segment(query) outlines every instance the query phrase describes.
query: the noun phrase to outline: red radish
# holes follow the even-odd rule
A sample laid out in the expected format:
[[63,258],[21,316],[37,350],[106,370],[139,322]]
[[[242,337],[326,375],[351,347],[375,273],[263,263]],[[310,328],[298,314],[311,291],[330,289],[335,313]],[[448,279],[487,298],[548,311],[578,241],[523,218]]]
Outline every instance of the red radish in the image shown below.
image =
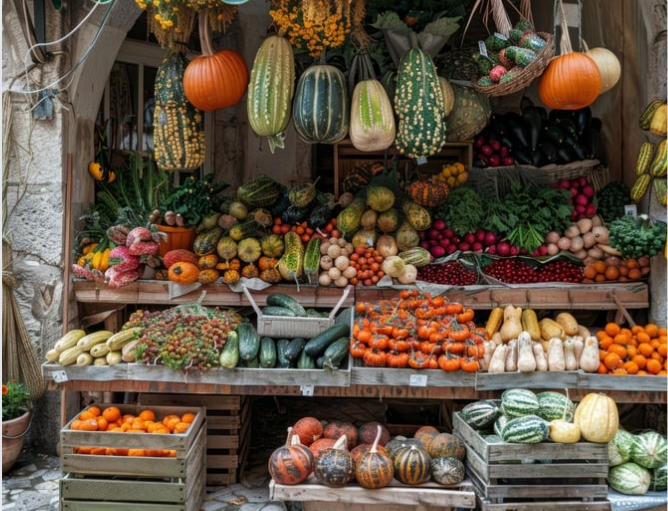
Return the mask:
[[489,145],[483,145],[480,150],[483,155],[488,156],[492,155],[494,153],[494,149]]
[[586,206],[589,202],[589,198],[582,194],[579,194],[575,196],[575,201],[574,201],[576,205],[582,205]]
[[503,257],[507,257],[511,255],[511,248],[510,244],[506,241],[502,241],[496,244],[496,252],[499,256]]
[[499,155],[495,154],[491,154],[489,157],[489,161],[490,165],[496,167],[500,165],[501,161],[501,159]]
[[447,254],[449,255],[457,251],[457,247],[455,244],[451,244],[445,249]]
[[432,224],[432,228],[438,231],[442,231],[442,230],[446,229],[446,224],[444,220],[440,219],[435,219]]
[[475,241],[471,246],[471,250],[472,250],[475,252],[482,252],[483,250],[483,246],[482,242],[478,241]]
[[592,203],[591,203],[587,205],[585,212],[585,216],[589,216],[587,217],[594,216],[596,213],[596,205]]
[[447,238],[442,238],[438,243],[441,247],[446,248],[451,244],[450,240]]
[[430,254],[435,258],[439,258],[444,256],[446,253],[446,249],[440,246],[434,246],[429,249]]
[[484,137],[480,136],[477,136],[474,142],[474,146],[479,149],[480,148],[484,145],[485,145],[486,141]]
[[479,229],[475,234],[475,240],[481,242],[483,242],[485,239],[486,234],[484,230],[483,229]]
[[489,141],[489,145],[495,150],[493,151],[498,151],[501,149],[501,145],[500,141],[492,139],[492,140]]
[[461,242],[460,244],[459,242],[458,248],[462,251],[468,251],[470,248],[470,244],[466,242]]
[[507,158],[509,155],[509,150],[507,146],[501,146],[501,148],[499,150],[499,155],[503,158]]
[[507,166],[511,166],[514,165],[514,158],[512,157],[507,157],[503,158],[503,165]]
[[475,242],[476,241],[476,237],[475,234],[471,233],[468,233],[464,235],[463,240],[465,242],[469,244],[469,245]]
[[443,235],[447,238],[453,238],[454,236],[454,232],[452,229],[448,228],[447,228],[443,231]]
[[484,243],[484,244],[488,246],[492,246],[496,243],[497,239],[496,235],[492,232],[490,231],[485,234]]

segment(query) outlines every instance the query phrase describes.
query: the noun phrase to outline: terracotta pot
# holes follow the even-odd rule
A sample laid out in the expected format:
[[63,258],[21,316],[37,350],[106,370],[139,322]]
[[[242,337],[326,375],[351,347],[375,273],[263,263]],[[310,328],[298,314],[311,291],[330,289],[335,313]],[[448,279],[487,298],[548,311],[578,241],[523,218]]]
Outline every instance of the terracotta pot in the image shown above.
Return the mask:
[[192,250],[192,246],[195,238],[195,231],[194,227],[179,227],[163,225],[157,225],[158,232],[159,231],[167,234],[166,240],[160,242],[159,247],[159,252],[160,256],[164,256],[168,251],[176,249],[183,249]]
[[24,414],[14,419],[2,421],[2,474],[6,473],[13,465],[21,453],[25,437],[30,425],[30,412],[26,411]]

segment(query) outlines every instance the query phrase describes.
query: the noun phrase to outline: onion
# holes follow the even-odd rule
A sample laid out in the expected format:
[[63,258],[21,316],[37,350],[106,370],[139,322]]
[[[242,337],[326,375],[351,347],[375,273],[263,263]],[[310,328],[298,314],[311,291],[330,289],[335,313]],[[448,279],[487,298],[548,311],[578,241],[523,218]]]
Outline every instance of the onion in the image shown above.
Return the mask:
[[584,248],[584,241],[582,237],[580,236],[576,236],[571,238],[571,242],[570,251],[574,253],[576,253],[580,251]]
[[555,243],[548,243],[547,248],[547,254],[550,255],[554,255],[558,254],[560,250],[557,244]]
[[331,257],[327,255],[325,255],[321,257],[320,261],[320,265],[323,270],[328,270],[333,267],[334,263]]
[[602,260],[605,254],[600,248],[596,247],[592,247],[588,249],[588,255],[593,258],[597,260]]
[[388,256],[382,263],[382,269],[384,273],[394,278],[399,277],[403,272],[405,268],[406,264],[404,260],[398,256]]
[[329,241],[324,241],[321,243],[320,250],[321,255],[326,255],[330,246],[330,245]]
[[588,256],[588,251],[584,249],[582,249],[574,253],[575,257],[582,260],[586,259]]
[[342,272],[347,268],[350,266],[350,262],[347,256],[343,255],[341,255],[336,258],[334,262],[334,266],[340,270]]
[[591,232],[587,232],[582,236],[584,243],[584,248],[588,248],[593,247],[596,243],[596,239],[593,233]]
[[328,274],[327,272],[322,272],[319,277],[319,284],[323,286],[328,286],[332,284],[332,280]]
[[348,279],[354,278],[357,274],[357,270],[356,268],[352,266],[348,266],[342,273],[343,276]]
[[397,244],[394,237],[389,235],[383,235],[378,238],[376,245],[376,250],[385,258],[392,256],[397,255],[398,251]]
[[328,270],[328,274],[329,276],[333,281],[337,279],[341,276],[341,272],[337,267],[333,266]]
[[335,286],[341,288],[343,288],[347,286],[348,284],[348,279],[342,275],[334,281]]
[[341,255],[341,247],[337,244],[330,244],[330,247],[328,248],[327,255],[333,259],[331,260],[335,260],[337,257]]
[[609,240],[609,232],[607,228],[603,226],[596,226],[592,228],[592,232],[596,238],[596,242],[602,244],[607,244]]

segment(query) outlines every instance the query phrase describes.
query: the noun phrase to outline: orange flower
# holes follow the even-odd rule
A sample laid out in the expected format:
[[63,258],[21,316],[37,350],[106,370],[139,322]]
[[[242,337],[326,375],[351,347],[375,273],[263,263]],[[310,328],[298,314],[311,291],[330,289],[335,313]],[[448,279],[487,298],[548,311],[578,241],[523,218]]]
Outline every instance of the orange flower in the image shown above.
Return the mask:
[[2,387],[2,394],[5,395],[9,393],[9,387],[3,384]]

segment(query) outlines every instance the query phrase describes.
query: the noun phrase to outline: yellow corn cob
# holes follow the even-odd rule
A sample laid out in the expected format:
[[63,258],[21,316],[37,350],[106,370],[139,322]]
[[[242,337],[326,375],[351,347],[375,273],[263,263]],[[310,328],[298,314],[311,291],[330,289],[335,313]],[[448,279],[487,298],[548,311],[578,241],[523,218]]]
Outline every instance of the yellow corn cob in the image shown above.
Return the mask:
[[61,365],[66,366],[74,364],[76,362],[78,355],[83,351],[77,346],[73,346],[61,352],[58,359],[58,363]]
[[77,343],[77,347],[81,348],[82,351],[89,351],[95,345],[101,342],[105,342],[105,341],[114,334],[110,331],[102,330],[87,335],[81,338]]
[[57,352],[62,352],[67,349],[76,345],[79,340],[86,335],[85,331],[80,329],[75,329],[69,331],[55,343],[54,348]]
[[141,334],[143,328],[139,327],[135,327],[115,333],[106,340],[106,344],[110,351],[120,350],[123,346],[131,341]]

